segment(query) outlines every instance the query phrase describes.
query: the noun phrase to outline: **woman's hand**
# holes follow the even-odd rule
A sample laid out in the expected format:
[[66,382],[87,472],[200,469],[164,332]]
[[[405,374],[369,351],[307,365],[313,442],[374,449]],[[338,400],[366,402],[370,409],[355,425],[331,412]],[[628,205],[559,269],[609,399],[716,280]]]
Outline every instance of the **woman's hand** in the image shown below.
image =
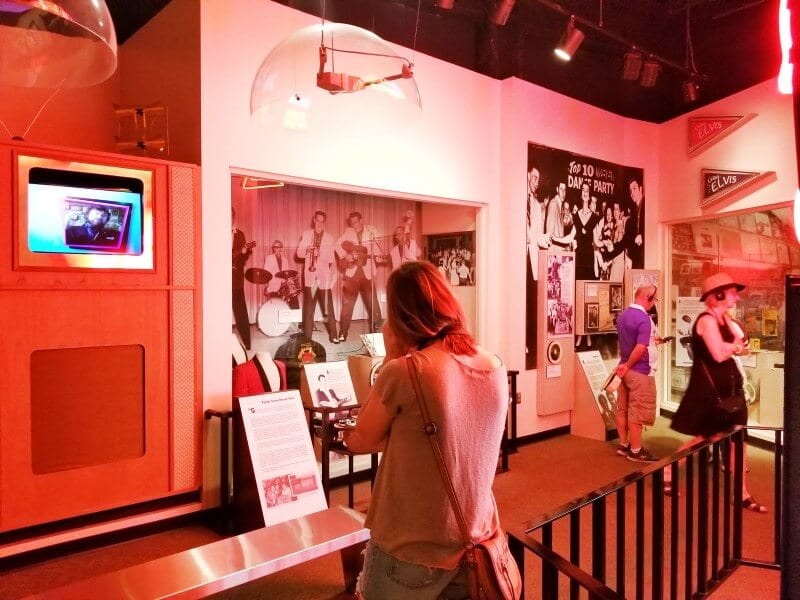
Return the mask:
[[387,320],[382,327],[382,331],[384,339],[384,344],[386,351],[386,355],[384,360],[384,364],[389,361],[404,356],[408,353],[409,348],[402,344],[388,323]]

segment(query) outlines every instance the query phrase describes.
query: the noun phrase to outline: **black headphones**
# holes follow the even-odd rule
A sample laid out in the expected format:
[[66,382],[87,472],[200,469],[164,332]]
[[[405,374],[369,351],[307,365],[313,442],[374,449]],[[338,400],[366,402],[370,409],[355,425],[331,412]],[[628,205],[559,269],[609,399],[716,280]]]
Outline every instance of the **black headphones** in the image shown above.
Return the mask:
[[651,303],[652,303],[655,298],[656,298],[657,292],[658,289],[656,285],[653,285],[654,290],[653,290],[652,294],[648,295],[647,297],[647,301]]

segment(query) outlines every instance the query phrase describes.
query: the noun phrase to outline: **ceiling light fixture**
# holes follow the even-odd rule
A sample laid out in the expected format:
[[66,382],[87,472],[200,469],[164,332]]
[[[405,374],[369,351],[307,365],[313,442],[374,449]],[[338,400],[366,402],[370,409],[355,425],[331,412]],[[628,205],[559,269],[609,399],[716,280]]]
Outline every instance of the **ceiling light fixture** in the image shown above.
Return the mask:
[[308,26],[294,32],[273,48],[261,64],[253,81],[250,98],[250,113],[262,126],[300,132],[316,130],[333,137],[351,136],[384,129],[389,114],[400,125],[417,116],[421,110],[420,94],[408,60],[398,55],[390,45],[370,31],[350,25],[329,22]]
[[694,103],[698,100],[699,96],[699,86],[695,81],[690,79],[686,81],[682,84],[682,92],[684,101],[688,104]]
[[496,0],[493,4],[489,17],[490,22],[501,27],[505,25],[516,2],[516,0]]
[[639,82],[642,87],[649,88],[654,87],[661,70],[661,64],[650,57],[643,62]]
[[[642,60],[642,71],[639,75],[641,84],[646,87],[653,87],[662,68],[668,68],[681,74],[686,79],[690,79],[699,85],[704,80],[708,79],[707,75],[698,72],[693,60],[687,60],[687,65],[682,65],[665,56],[652,51],[604,26],[602,15],[602,0],[600,6],[600,18],[599,23],[575,14],[554,0],[534,0],[539,4],[547,7],[569,18],[570,22],[567,29],[577,32],[579,40],[570,53],[562,53],[560,46],[555,53],[565,60],[569,60],[584,37],[584,32],[591,32],[614,42],[623,48],[629,53],[639,53],[648,60]],[[566,33],[561,44],[568,38]],[[633,70],[633,61],[629,67]],[[626,68],[625,62],[622,67]],[[632,58],[628,61],[636,60]]]
[[623,60],[623,66],[622,79],[629,81],[635,81],[639,79],[643,62],[643,54],[635,49],[625,53]]
[[564,33],[558,45],[554,51],[555,55],[562,60],[566,61],[570,61],[573,56],[580,46],[583,41],[585,36],[583,32],[576,28],[574,15],[571,15],[570,20]]
[[29,88],[70,89],[92,86],[107,80],[116,71],[118,51],[116,33],[105,1],[3,0],[0,4],[0,21],[3,30],[0,36],[0,85]]
[[[686,7],[686,69],[696,74],[691,36],[690,17],[691,2],[687,2]],[[699,86],[694,74],[688,80],[683,83],[681,88],[684,101],[688,104],[692,104],[697,102],[699,98]]]

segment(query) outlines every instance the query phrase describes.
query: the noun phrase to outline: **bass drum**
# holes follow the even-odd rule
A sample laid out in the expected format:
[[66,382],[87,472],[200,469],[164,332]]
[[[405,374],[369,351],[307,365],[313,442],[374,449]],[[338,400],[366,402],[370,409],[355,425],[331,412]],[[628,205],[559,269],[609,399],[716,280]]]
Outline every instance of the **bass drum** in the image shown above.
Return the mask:
[[286,332],[289,327],[289,323],[281,323],[279,319],[279,314],[281,310],[289,310],[289,305],[280,298],[274,297],[266,301],[260,308],[257,315],[257,324],[260,331],[270,337],[274,337],[282,335]]

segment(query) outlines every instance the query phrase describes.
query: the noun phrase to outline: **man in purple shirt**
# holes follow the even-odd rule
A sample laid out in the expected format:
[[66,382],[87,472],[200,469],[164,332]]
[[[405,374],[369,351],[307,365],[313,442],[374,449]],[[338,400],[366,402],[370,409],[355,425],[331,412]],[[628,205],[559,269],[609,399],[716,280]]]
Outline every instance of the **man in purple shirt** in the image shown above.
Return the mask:
[[620,357],[620,363],[614,371],[623,380],[618,390],[617,407],[615,418],[620,442],[617,451],[619,456],[626,456],[629,460],[643,462],[653,462],[659,459],[642,446],[642,430],[644,425],[651,425],[655,422],[656,404],[656,389],[653,371],[650,364],[648,348],[655,334],[655,327],[648,313],[656,303],[657,286],[646,284],[636,288],[633,303],[620,314],[617,321]]

